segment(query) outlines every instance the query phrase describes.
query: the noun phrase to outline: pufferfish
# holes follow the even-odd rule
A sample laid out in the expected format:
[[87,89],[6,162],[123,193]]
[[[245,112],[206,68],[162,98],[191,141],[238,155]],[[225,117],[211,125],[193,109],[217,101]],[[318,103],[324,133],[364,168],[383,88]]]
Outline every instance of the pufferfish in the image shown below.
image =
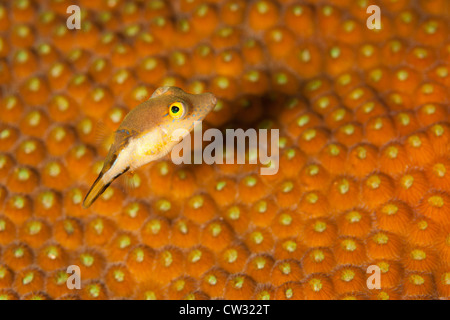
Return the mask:
[[171,138],[174,131],[182,128],[188,133],[194,129],[194,121],[201,121],[215,106],[217,101],[213,93],[189,94],[179,88],[165,86],[155,90],[150,99],[142,103],[127,114],[114,134],[114,140],[105,159],[102,170],[88,192],[83,202],[83,207],[88,208],[108,187],[114,180],[126,172],[134,170],[152,161],[158,160],[170,152],[179,141]]

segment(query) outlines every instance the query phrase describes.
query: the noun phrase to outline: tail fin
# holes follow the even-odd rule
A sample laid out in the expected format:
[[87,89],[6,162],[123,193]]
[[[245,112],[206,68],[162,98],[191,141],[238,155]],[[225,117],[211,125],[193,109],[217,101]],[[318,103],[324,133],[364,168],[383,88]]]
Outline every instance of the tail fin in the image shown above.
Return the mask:
[[88,192],[83,202],[83,208],[89,208],[92,204],[109,186],[111,182],[105,184],[102,178],[104,174],[100,173]]
[[[89,190],[83,202],[83,208],[89,208],[92,204],[110,185],[114,180],[131,169],[130,168],[129,166],[126,168],[121,172],[117,174],[108,181],[110,182],[105,183],[103,178],[104,174],[106,174],[110,173],[110,170],[106,172],[101,172]],[[108,180],[109,178],[105,179]]]

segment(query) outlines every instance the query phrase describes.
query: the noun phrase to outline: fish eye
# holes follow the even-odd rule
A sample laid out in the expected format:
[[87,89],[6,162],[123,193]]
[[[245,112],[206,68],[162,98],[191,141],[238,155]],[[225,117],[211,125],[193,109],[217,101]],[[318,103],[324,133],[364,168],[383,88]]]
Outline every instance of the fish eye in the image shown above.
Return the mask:
[[169,105],[169,113],[171,117],[175,119],[179,119],[183,117],[185,115],[186,111],[186,109],[183,103],[179,102],[175,102]]

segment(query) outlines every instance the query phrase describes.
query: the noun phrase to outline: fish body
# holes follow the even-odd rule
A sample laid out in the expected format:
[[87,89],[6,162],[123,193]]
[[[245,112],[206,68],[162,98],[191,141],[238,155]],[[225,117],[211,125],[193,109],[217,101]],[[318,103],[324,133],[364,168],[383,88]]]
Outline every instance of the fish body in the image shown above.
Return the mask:
[[105,159],[103,167],[99,175],[88,192],[83,202],[83,207],[87,208],[97,199],[116,178],[128,171],[132,171],[148,163],[159,159],[169,153],[178,142],[172,138],[173,131],[183,129],[191,133],[195,121],[201,121],[214,107],[217,101],[214,95],[210,93],[196,94],[190,94],[177,87],[160,87],[153,94],[150,99],[142,103],[127,114],[118,128],[114,135],[114,141]]

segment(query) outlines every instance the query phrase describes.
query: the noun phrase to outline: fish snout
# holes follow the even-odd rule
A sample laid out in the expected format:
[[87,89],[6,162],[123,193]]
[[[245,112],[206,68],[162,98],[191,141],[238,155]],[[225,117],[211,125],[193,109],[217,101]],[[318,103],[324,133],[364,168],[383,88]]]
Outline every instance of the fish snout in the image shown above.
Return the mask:
[[203,93],[201,96],[204,103],[212,108],[216,105],[217,101],[217,99],[214,94],[210,93]]
[[211,103],[214,107],[216,105],[217,101],[217,99],[214,94],[210,93],[211,99],[210,97],[211,101]]

